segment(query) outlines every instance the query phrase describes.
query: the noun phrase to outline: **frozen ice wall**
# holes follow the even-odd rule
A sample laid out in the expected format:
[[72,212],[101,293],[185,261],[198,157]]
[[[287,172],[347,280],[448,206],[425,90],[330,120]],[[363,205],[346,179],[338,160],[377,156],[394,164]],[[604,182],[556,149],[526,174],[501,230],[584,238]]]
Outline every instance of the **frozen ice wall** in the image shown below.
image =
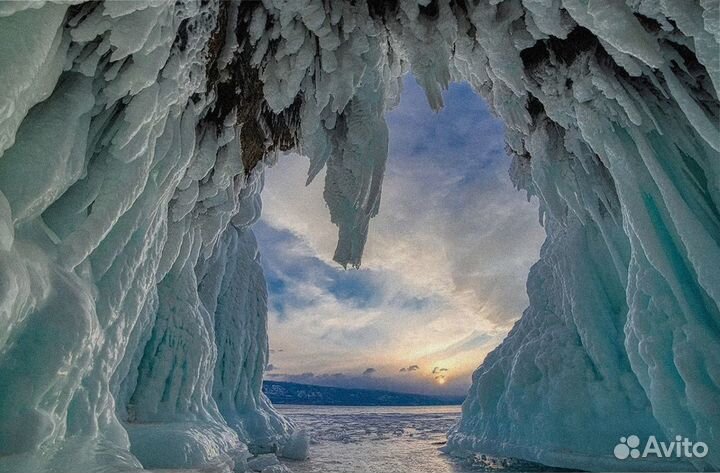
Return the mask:
[[[300,456],[292,426],[275,412],[259,390],[267,356],[265,284],[250,226],[260,214],[261,165],[247,161],[253,154],[245,151],[237,112],[220,116],[217,83],[238,55],[225,25],[237,18],[237,6],[203,2],[123,1],[77,3],[3,2],[0,6],[0,207],[0,470],[11,472],[80,472],[218,465],[241,470],[248,453],[274,452]],[[238,99],[233,107],[261,107]]]
[[[297,148],[310,159],[308,180],[326,167],[325,198],[339,233],[335,260],[344,265],[359,266],[370,219],[377,213],[388,143],[383,113],[396,103],[403,73],[414,73],[434,108],[442,107],[442,90],[453,80],[469,82],[505,122],[515,185],[539,198],[547,240],[528,280],[530,305],[509,336],[478,368],[460,422],[450,434],[449,450],[515,456],[552,465],[590,469],[720,468],[720,339],[720,102],[720,6],[717,0],[335,0],[194,1],[136,0],[95,2],[0,2],[0,326],[0,470],[77,472],[216,465],[241,471],[249,455],[269,452],[297,458],[306,455],[307,440],[271,408],[259,389],[267,355],[265,284],[251,227],[259,213],[263,169],[277,151]],[[618,461],[611,453],[620,436],[688,437],[712,446],[703,459]]]

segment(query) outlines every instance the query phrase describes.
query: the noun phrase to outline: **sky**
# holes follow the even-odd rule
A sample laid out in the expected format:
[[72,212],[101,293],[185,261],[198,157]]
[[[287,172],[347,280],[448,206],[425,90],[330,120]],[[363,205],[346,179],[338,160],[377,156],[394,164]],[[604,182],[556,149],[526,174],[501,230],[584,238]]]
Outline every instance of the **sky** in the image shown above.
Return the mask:
[[452,84],[445,95],[445,107],[438,113],[431,111],[421,87],[408,75],[399,105],[386,116],[390,132],[389,154],[379,215],[372,220],[361,268],[345,270],[332,260],[338,235],[322,196],[323,174],[305,187],[309,160],[294,153],[280,157],[278,164],[266,171],[262,218],[255,227],[269,289],[269,333],[271,353],[266,379],[345,387],[372,388],[429,394],[464,395],[471,382],[471,375],[489,352],[498,345],[528,304],[525,283],[530,266],[537,260],[544,233],[538,222],[537,202],[513,188],[508,175],[510,159],[505,153],[502,123],[492,116],[481,98],[465,84]]

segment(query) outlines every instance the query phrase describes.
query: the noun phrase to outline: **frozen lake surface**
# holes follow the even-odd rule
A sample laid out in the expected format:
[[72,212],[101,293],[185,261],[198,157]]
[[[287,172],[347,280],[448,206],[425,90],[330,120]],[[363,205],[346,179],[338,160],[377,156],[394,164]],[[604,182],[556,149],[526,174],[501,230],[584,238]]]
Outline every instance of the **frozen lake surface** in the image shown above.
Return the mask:
[[446,440],[446,433],[460,416],[460,406],[392,407],[279,406],[275,405],[279,411],[293,420],[308,432],[312,440],[309,461],[283,461],[295,473],[468,473],[486,471],[548,471],[547,467],[517,460],[476,457],[468,459],[454,458],[440,451]]

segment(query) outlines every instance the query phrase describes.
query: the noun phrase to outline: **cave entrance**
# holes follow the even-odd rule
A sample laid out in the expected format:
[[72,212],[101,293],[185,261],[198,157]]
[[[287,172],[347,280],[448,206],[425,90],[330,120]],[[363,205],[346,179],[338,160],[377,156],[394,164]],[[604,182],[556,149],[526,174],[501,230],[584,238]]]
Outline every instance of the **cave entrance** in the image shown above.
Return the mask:
[[361,269],[347,271],[331,260],[338,236],[323,199],[324,176],[319,176],[306,188],[307,159],[293,154],[280,157],[280,164],[266,171],[263,217],[255,227],[268,283],[270,358],[265,380],[350,388],[381,389],[462,398],[470,384],[471,373],[501,340],[527,305],[525,282],[531,264],[537,259],[544,232],[538,224],[537,203],[514,189],[508,174],[511,161],[505,150],[503,125],[467,83],[452,84],[445,94],[445,107],[434,114],[414,77],[407,75],[399,106],[386,115],[391,137],[379,215],[372,220]]

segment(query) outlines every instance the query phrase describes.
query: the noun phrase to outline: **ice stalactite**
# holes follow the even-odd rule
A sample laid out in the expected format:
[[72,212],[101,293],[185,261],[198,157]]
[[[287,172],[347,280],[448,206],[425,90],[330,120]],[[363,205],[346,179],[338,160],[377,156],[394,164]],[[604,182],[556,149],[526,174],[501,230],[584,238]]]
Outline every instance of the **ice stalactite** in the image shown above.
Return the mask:
[[508,336],[477,370],[459,425],[450,433],[449,450],[516,456],[556,466],[617,469],[718,468],[720,451],[712,447],[705,458],[620,461],[611,452],[622,435],[684,436],[718,446],[720,383],[720,138],[720,34],[718,1],[443,0],[345,1],[136,1],[6,2],[0,6],[0,262],[0,466],[16,471],[57,471],[225,465],[241,469],[248,454],[272,451],[294,457],[305,455],[305,441],[260,395],[261,374],[267,357],[265,288],[251,227],[258,214],[263,168],[275,152],[295,148],[310,158],[309,180],[326,167],[325,198],[340,235],[335,260],[344,265],[359,265],[370,219],[377,213],[388,142],[383,114],[398,101],[402,75],[413,72],[435,108],[442,107],[442,90],[452,81],[468,81],[505,123],[515,185],[539,199],[547,240],[528,280],[530,305]]

